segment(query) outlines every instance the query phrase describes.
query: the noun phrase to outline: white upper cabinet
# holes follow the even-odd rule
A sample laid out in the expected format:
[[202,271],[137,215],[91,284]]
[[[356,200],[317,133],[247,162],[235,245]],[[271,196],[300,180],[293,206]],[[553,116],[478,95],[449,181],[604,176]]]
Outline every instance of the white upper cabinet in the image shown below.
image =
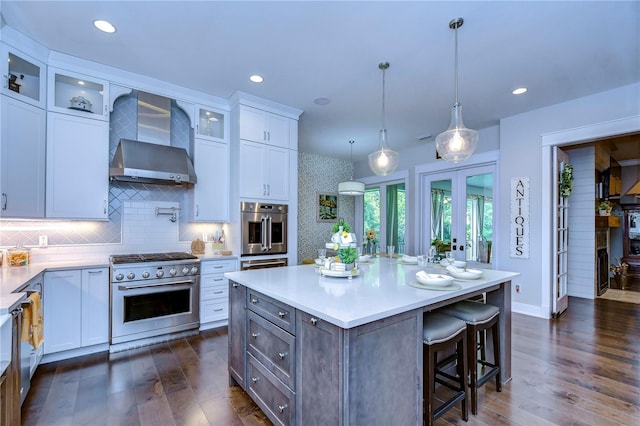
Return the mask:
[[205,106],[196,106],[196,118],[195,137],[212,141],[228,143],[228,136],[229,132],[228,128],[229,124],[227,118],[227,112],[217,109]]
[[204,139],[196,138],[194,142],[194,167],[197,178],[197,182],[194,186],[192,194],[192,221],[197,222],[225,222],[229,220],[229,166],[230,162],[229,151],[229,144],[209,141]]
[[46,112],[40,108],[5,95],[0,95],[1,102],[0,165],[0,217],[7,218],[43,218],[45,201],[45,172]]
[[23,53],[4,44],[0,44],[0,67],[2,67],[2,93],[41,108],[45,108],[46,88],[46,68],[45,64]]
[[240,139],[272,145],[290,149],[290,121],[295,121],[283,116],[266,111],[244,105],[241,105],[239,109],[240,113]]
[[239,149],[240,167],[239,179],[240,197],[247,198],[289,200],[289,166],[290,150],[247,141],[241,139]]
[[50,218],[85,219],[97,219],[104,220],[108,219],[109,163],[109,122],[94,120],[48,111],[47,116],[46,195],[46,216]]
[[109,121],[109,95],[108,91],[109,85],[107,81],[68,71],[49,67],[48,95],[48,110],[66,114],[75,115],[80,117],[106,121]]

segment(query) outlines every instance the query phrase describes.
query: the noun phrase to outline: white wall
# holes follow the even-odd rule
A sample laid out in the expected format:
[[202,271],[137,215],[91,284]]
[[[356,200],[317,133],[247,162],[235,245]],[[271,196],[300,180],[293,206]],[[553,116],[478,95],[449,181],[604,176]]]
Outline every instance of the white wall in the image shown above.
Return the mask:
[[[543,188],[543,181],[548,181],[548,176],[542,176],[543,151],[541,147],[542,135],[555,132],[587,126],[640,115],[640,84],[634,84],[500,120],[500,156],[499,167],[501,179],[498,190],[502,193],[508,193],[511,177],[528,176],[531,182],[530,217],[532,233],[550,233],[551,229],[543,229],[543,219],[542,204],[551,204],[551,195],[550,188]],[[542,238],[532,238],[529,259],[515,259],[509,257],[508,244],[503,244],[497,253],[499,269],[521,272],[519,280],[521,288],[519,293],[513,293],[513,310],[543,317],[549,317],[549,307],[551,283],[549,277],[543,274],[544,259],[548,259],[551,247],[542,247]],[[504,236],[509,236],[509,199],[504,199],[498,211],[501,218],[499,233]],[[545,157],[544,161],[551,161]]]
[[594,187],[595,183],[595,146],[590,146],[566,151],[569,156],[569,161],[574,169],[574,180],[573,191],[568,199],[569,205],[568,219],[569,223],[568,265],[568,295],[573,296],[593,299],[595,295],[595,201]]

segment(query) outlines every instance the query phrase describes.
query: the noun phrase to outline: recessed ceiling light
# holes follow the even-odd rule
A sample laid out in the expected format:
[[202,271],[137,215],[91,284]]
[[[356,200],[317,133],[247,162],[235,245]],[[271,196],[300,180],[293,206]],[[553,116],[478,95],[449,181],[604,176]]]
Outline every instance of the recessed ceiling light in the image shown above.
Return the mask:
[[255,74],[257,75],[254,75],[250,76],[249,80],[255,83],[262,83],[264,80],[262,76]]
[[325,97],[319,97],[314,100],[314,103],[318,105],[326,105],[330,103],[331,101],[331,100]]
[[78,82],[79,85],[85,85],[85,82],[80,80]]
[[95,20],[93,23],[95,27],[104,32],[109,33],[113,33],[117,30],[116,29],[112,24],[105,20]]
[[511,92],[515,95],[519,95],[524,93],[528,91],[529,90],[525,87],[521,87],[514,90]]

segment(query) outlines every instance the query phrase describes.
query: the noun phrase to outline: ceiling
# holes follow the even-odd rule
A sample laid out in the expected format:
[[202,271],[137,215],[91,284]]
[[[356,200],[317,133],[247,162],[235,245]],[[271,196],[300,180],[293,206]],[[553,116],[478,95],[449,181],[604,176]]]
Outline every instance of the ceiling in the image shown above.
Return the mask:
[[[466,127],[480,129],[497,125],[502,118],[640,81],[640,1],[542,1],[538,2],[336,1],[257,1],[0,1],[0,11],[6,24],[51,49],[148,76],[224,98],[239,90],[301,109],[299,150],[349,160],[350,140],[354,140],[353,159],[360,162],[377,147],[382,118],[382,72],[377,65],[384,60],[391,64],[386,73],[386,123],[390,148],[399,150],[435,142],[433,137],[448,127],[454,89],[454,31],[447,26],[452,18],[464,17],[464,25],[458,30],[459,52],[459,95]],[[93,19],[108,19],[118,28],[112,35],[98,32],[92,24]],[[257,73],[265,78],[262,84],[250,83],[248,76]],[[522,85],[530,91],[517,97],[510,92]],[[325,97],[330,103],[320,106],[313,101]]]

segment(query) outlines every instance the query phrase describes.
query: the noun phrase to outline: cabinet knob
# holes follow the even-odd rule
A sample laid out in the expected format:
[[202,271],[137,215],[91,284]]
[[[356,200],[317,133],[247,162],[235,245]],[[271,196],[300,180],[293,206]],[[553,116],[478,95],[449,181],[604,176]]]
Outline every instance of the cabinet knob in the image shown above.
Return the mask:
[[251,333],[251,336],[254,338],[256,338],[261,334],[257,333]]
[[287,314],[287,312],[284,312],[280,311],[279,310],[278,315],[280,318],[284,318]]
[[238,284],[234,282],[232,285],[233,288],[237,288],[238,286]]
[[6,210],[7,208],[7,195],[6,193],[2,193],[2,210]]
[[289,355],[288,354],[287,352],[284,353],[280,352],[279,351],[278,356],[281,360],[285,358],[285,356]]
[[258,303],[258,299],[256,298],[252,298],[251,301],[252,304],[256,304]]
[[260,379],[256,377],[252,377],[251,380],[254,384],[255,383]]
[[283,405],[278,405],[278,408],[281,413],[284,412],[285,409],[289,407],[288,406],[287,404],[281,404]]
[[318,320],[315,318],[311,318],[310,321],[311,324],[315,326],[316,325],[317,325]]

